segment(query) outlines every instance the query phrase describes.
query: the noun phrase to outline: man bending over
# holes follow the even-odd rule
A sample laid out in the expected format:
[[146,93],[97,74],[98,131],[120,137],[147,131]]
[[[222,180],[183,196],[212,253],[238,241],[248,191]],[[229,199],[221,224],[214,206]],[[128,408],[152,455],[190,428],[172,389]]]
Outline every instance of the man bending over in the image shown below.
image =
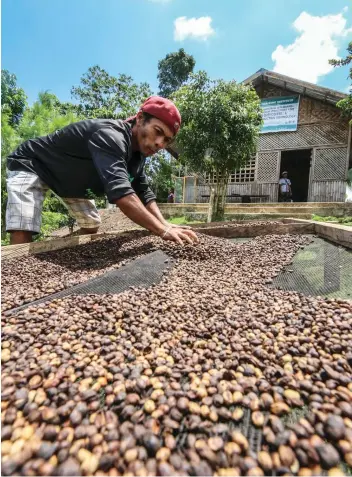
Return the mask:
[[46,191],[50,189],[63,200],[71,215],[76,219],[82,234],[96,233],[101,222],[100,216],[93,202],[86,197],[89,190],[98,196],[105,192],[110,203],[116,204],[126,216],[134,222],[166,240],[170,240],[181,244],[199,242],[195,232],[179,227],[173,226],[165,221],[156,203],[156,198],[148,185],[144,170],[145,158],[169,146],[180,128],[181,118],[179,111],[170,100],[154,95],[145,101],[137,115],[126,120],[98,119],[86,120],[74,123],[47,136],[31,139],[21,144],[8,158],[6,228],[11,237],[10,244],[31,243],[32,235],[40,232],[42,206]]

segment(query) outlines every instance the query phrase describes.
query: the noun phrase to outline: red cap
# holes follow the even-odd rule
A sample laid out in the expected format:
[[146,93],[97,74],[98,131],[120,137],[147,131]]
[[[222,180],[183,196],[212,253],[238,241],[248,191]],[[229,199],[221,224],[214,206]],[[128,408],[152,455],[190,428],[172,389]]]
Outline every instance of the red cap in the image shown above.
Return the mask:
[[153,116],[163,122],[172,130],[174,135],[176,135],[180,127],[181,123],[181,116],[179,111],[173,102],[168,99],[158,96],[151,96],[144,102],[140,109],[140,110]]

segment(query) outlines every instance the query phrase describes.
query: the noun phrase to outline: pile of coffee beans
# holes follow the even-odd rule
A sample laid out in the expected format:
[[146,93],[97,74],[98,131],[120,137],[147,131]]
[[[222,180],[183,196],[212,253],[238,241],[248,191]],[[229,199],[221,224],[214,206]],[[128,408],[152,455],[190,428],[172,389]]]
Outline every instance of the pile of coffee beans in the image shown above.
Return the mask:
[[[159,238],[151,236],[145,231],[136,230],[117,237],[97,240],[91,243],[69,248],[13,259],[7,259],[2,262],[2,310],[5,311],[50,295],[103,274],[124,265],[131,260],[138,258],[159,248],[171,250],[166,244],[161,242]],[[241,224],[230,223],[232,227],[248,227],[249,223]],[[259,226],[265,223],[260,221],[253,221],[250,226]],[[265,224],[274,225],[280,222],[266,222]]]
[[[304,296],[294,292],[269,289],[266,285],[311,239],[303,236],[270,235],[236,245],[222,239],[200,236],[200,245],[179,247],[156,238],[139,236],[119,245],[124,254],[120,262],[162,248],[170,257],[170,267],[161,282],[147,289],[133,288],[118,295],[71,296],[30,307],[2,319],[2,475],[104,475],[108,476],[199,475],[237,476],[242,475],[343,475],[352,464],[352,302]],[[27,257],[28,270],[23,286],[30,284],[32,294],[36,293],[35,277],[42,284],[50,275],[46,266],[60,267],[61,276],[82,273],[85,279],[102,270],[85,270],[86,253],[99,260],[106,254],[105,270],[115,265],[114,239],[90,244],[83,248],[60,251],[68,254],[59,266],[53,259]],[[20,299],[13,289],[14,298],[10,298],[9,283],[20,283],[18,263],[9,268],[4,301],[10,304]],[[246,429],[247,417],[260,438],[255,447]]]

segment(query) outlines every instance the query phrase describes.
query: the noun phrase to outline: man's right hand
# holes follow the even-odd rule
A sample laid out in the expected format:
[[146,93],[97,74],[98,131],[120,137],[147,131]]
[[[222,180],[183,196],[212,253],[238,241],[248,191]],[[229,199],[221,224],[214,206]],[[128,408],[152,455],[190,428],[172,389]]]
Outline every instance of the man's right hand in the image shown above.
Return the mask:
[[167,233],[160,236],[165,240],[172,241],[178,243],[182,246],[186,243],[193,245],[199,243],[199,239],[195,233],[192,230],[171,226],[166,229]]
[[197,236],[193,231],[173,226],[170,224],[166,226],[160,222],[160,220],[150,213],[142,203],[136,194],[131,194],[120,199],[115,203],[127,217],[137,224],[147,229],[154,234],[159,236],[165,240],[173,241],[181,245],[185,243],[193,244],[200,242]]

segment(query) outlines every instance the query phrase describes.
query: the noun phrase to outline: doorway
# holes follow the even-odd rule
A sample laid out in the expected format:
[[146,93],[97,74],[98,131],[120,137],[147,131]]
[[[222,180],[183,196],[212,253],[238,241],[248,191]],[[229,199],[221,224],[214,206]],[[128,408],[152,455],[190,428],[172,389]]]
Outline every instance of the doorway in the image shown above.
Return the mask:
[[280,179],[283,171],[288,171],[288,179],[291,181],[292,197],[293,202],[308,202],[309,177],[310,173],[312,149],[298,149],[300,150],[281,151]]

